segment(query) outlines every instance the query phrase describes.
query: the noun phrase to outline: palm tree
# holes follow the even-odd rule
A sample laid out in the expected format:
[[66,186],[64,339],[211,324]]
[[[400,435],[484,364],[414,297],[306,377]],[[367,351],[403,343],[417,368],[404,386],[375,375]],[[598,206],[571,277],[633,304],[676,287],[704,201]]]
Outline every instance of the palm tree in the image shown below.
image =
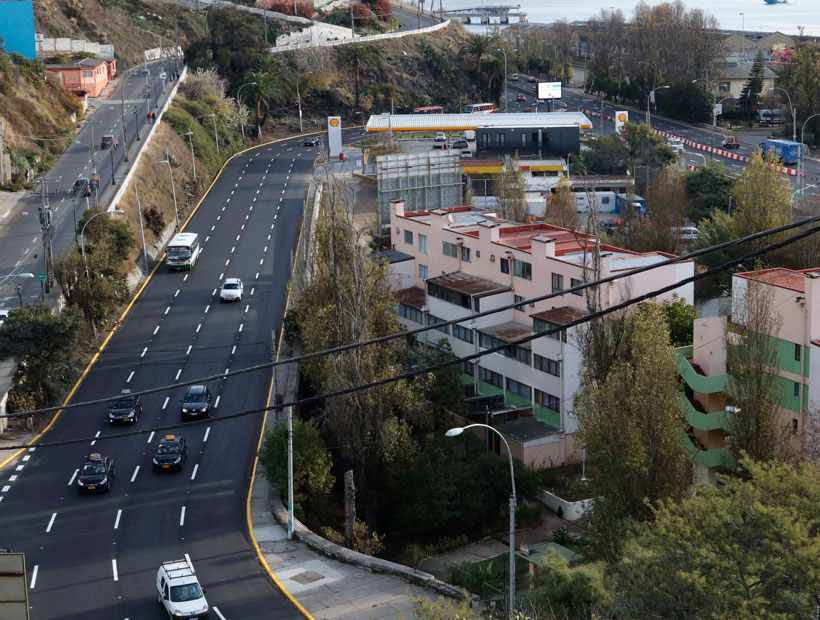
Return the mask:
[[475,66],[476,72],[480,77],[481,71],[481,60],[490,50],[492,43],[491,39],[486,36],[478,34],[470,34],[461,48],[461,54],[475,56]]
[[275,101],[281,101],[283,95],[281,82],[275,79],[271,74],[260,71],[252,71],[244,74],[243,82],[250,85],[243,91],[243,95],[247,94],[253,100],[256,114],[256,119],[257,137],[261,139],[261,126],[264,121],[262,117],[261,109],[264,102],[265,106],[265,117],[269,113],[271,100]]
[[355,86],[355,108],[359,109],[359,98],[360,67],[362,62],[366,62],[373,57],[374,51],[372,47],[356,44],[349,44],[340,46],[338,58],[342,64],[352,64],[354,68]]

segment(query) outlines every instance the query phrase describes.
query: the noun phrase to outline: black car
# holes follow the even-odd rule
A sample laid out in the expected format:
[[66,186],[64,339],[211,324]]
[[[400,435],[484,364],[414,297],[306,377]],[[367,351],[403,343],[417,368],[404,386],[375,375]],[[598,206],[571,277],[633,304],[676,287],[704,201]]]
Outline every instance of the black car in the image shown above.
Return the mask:
[[115,401],[109,406],[108,417],[109,423],[113,424],[118,423],[136,423],[140,414],[142,413],[143,408],[140,396],[130,394],[131,390],[122,390],[123,397]]
[[320,140],[319,136],[313,136],[315,137],[310,137],[305,140],[304,145],[304,146],[309,147],[314,147],[319,145],[320,141]]
[[112,458],[95,453],[88,456],[79,471],[76,480],[78,492],[109,491],[115,474],[115,466]]
[[181,413],[182,420],[203,417],[205,418],[210,417],[210,410],[212,401],[212,397],[207,387],[202,385],[194,385],[188,387],[184,399],[182,400]]
[[72,188],[74,194],[83,197],[91,196],[91,185],[88,178],[82,177],[78,177],[75,181]]
[[173,435],[166,435],[157,445],[153,453],[152,460],[154,470],[162,470],[183,469],[185,461],[187,458],[187,443],[185,438]]

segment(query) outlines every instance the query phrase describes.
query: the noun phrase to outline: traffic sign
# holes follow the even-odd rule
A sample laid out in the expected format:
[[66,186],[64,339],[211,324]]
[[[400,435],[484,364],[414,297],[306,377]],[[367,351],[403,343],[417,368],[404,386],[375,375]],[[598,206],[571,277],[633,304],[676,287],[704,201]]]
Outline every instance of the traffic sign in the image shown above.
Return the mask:
[[46,279],[46,274],[42,273],[38,274],[38,280],[43,281],[47,280]]

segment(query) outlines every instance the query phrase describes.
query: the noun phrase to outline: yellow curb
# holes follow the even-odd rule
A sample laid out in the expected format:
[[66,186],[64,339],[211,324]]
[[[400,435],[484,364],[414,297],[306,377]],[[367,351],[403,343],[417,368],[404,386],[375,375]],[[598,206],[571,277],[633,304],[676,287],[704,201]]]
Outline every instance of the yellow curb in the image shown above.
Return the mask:
[[[246,500],[246,516],[248,529],[253,546],[259,560],[271,579],[302,614],[310,620],[315,620],[312,616],[295,597],[291,594],[274,573],[262,552],[254,533],[251,515],[251,500],[259,458],[259,454],[265,434],[268,410],[263,413],[263,419],[257,445],[249,488]],[[284,331],[284,315],[277,344],[276,361],[278,363],[281,351],[282,340]],[[269,406],[274,387],[275,367],[271,377],[267,399],[267,406]],[[286,296],[286,316],[292,288],[292,277],[288,284],[288,292]],[[300,245],[304,227],[304,221],[297,240],[297,249]],[[310,195],[312,180],[308,188],[306,203]]]

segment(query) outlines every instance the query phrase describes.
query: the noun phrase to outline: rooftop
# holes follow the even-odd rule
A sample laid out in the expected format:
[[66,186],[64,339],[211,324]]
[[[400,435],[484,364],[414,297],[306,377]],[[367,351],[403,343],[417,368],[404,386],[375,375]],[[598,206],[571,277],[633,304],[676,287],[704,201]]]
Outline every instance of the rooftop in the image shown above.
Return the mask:
[[774,268],[756,271],[746,272],[735,274],[736,276],[800,292],[805,292],[805,273],[818,271],[815,269],[806,270],[801,272],[785,268]]
[[582,112],[562,112],[534,113],[508,113],[416,114],[383,114],[370,116],[366,127],[368,132],[387,131],[436,131],[475,130],[481,128],[527,128],[542,129],[566,127],[592,128],[591,122]]
[[[753,66],[751,63],[729,63],[721,66],[720,69],[720,75],[726,79],[748,79],[751,73],[751,70]],[[779,77],[770,67],[764,65],[764,79],[771,79]]]
[[[530,325],[523,324],[513,321],[507,322],[491,326],[480,330],[483,333],[494,337],[506,342],[513,342],[530,335],[534,333]],[[525,343],[526,347],[530,343]]]
[[414,256],[392,249],[371,254],[371,259],[379,261],[383,261],[392,264],[414,259]]
[[70,69],[93,68],[98,66],[106,62],[106,60],[101,58],[83,58],[83,59],[71,61],[66,63],[52,64],[44,65],[50,69]]
[[561,325],[577,320],[584,317],[588,314],[586,310],[581,309],[570,306],[563,306],[536,313],[530,315],[531,318],[549,322],[554,324]]
[[534,417],[523,417],[494,427],[508,438],[522,444],[560,433],[560,429],[552,426]]
[[498,284],[489,280],[461,272],[460,271],[429,278],[427,282],[470,296],[475,295],[480,297],[492,293],[496,293],[510,290],[510,286]]
[[425,292],[423,289],[416,287],[410,287],[396,291],[395,295],[398,302],[415,308],[420,309],[425,305]]

